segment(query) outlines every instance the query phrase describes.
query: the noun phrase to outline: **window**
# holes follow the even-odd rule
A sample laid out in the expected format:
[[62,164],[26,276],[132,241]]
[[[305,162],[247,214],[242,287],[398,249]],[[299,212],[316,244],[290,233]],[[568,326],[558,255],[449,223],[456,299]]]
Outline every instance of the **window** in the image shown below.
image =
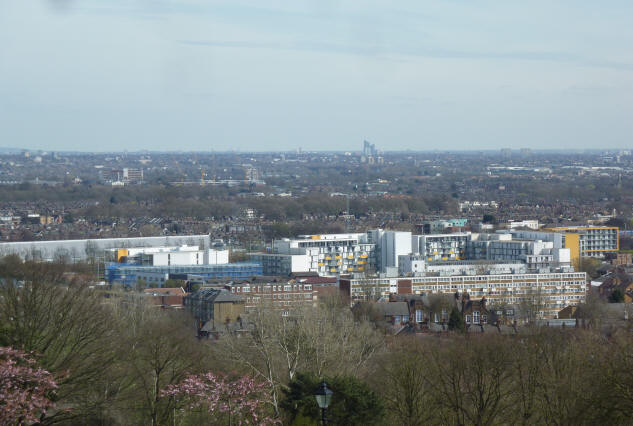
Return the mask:
[[418,309],[418,310],[415,311],[415,315],[416,321],[417,322],[419,323],[423,321],[423,311]]
[[471,323],[471,317],[470,315],[466,315],[466,323],[469,324]]
[[483,324],[487,324],[487,315],[483,314],[485,315],[481,315],[481,323]]
[[473,324],[479,324],[480,322],[480,312],[478,311],[473,311],[472,316],[473,320]]

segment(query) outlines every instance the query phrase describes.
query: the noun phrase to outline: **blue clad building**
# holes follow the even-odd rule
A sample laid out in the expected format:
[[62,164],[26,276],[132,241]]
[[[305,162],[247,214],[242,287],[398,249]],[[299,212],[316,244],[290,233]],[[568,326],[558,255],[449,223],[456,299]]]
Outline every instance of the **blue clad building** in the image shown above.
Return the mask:
[[183,274],[196,275],[203,279],[231,279],[235,280],[246,279],[263,274],[261,263],[250,262],[221,264],[195,265],[176,265],[146,266],[133,264],[119,263],[112,262],[106,264],[105,270],[106,280],[110,283],[118,283],[128,285],[133,285],[140,280],[144,281],[149,284],[156,284],[159,288],[169,278],[170,274]]

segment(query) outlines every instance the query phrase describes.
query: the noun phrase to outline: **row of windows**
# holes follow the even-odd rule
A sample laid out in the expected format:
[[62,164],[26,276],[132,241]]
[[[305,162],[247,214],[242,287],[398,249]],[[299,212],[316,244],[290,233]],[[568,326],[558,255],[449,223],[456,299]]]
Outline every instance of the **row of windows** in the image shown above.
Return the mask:
[[[261,292],[270,292],[271,290],[274,292],[279,292],[283,291],[287,292],[292,291],[312,291],[312,285],[306,284],[305,285],[299,284],[293,285],[283,285],[252,286],[252,292],[258,293]],[[249,293],[251,292],[251,286],[236,286],[231,288],[232,292],[236,292]]]
[[[300,294],[291,295],[289,294],[273,294],[272,297],[273,300],[277,299],[281,300],[282,299],[312,299],[312,294],[308,293],[305,293],[302,298]],[[259,302],[261,301],[261,297],[257,296],[253,296],[255,297],[247,297],[247,302]]]
[[487,316],[486,314],[480,315],[480,311],[472,311],[472,316],[470,315],[466,315],[466,323],[469,324],[471,323],[471,318],[472,320],[472,324],[486,324],[487,322]]

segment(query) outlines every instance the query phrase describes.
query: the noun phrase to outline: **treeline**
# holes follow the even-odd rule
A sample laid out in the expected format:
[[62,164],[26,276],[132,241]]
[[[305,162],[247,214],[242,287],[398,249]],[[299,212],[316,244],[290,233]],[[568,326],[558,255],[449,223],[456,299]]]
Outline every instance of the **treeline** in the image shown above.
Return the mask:
[[[347,210],[347,199],[343,197],[331,197],[327,194],[313,193],[294,198],[290,197],[255,197],[248,194],[253,190],[249,187],[232,188],[205,186],[189,186],[149,185],[114,188],[106,186],[88,186],[84,185],[47,187],[40,185],[25,184],[14,187],[0,187],[0,197],[5,203],[18,202],[32,202],[37,199],[39,203],[72,204],[85,204],[72,213],[75,217],[82,216],[94,219],[120,217],[128,218],[139,217],[202,218],[217,217],[240,216],[245,208],[254,208],[258,215],[262,215],[268,220],[300,220],[306,215],[326,216],[338,214]],[[456,213],[457,205],[454,199],[441,193],[418,196],[409,196],[400,198],[359,196],[351,198],[349,202],[350,211],[357,216],[383,212],[395,212],[399,214]]]
[[[255,210],[256,215],[272,221],[301,220],[305,215],[323,217],[337,215],[347,210],[347,200],[343,197],[331,197],[324,194],[314,193],[295,198],[289,197],[240,197],[204,189],[194,190],[190,188],[162,188],[133,196],[124,190],[112,192],[110,197],[79,212],[80,215],[93,218],[108,217],[142,217],[140,216],[202,219],[212,217],[218,219],[230,216],[240,216],[247,207]],[[454,199],[440,195],[429,195],[424,197],[407,197],[401,198],[379,197],[366,197],[351,198],[349,202],[350,212],[357,216],[365,216],[372,213],[397,212],[398,215],[441,213],[451,214],[457,212],[457,205]]]
[[[194,322],[187,313],[153,308],[137,293],[93,290],[78,280],[70,281],[64,264],[23,263],[8,259],[0,261],[0,347],[9,348],[0,350],[0,378],[11,366],[5,359],[17,351],[29,354],[57,383],[43,388],[51,406],[35,414],[41,424],[239,424],[272,424],[317,425],[321,415],[313,396],[323,378],[334,393],[327,415],[331,425],[408,425],[444,424],[467,425],[536,424],[629,424],[633,401],[633,335],[630,329],[620,329],[606,335],[591,329],[556,329],[524,328],[517,334],[467,335],[456,333],[441,336],[388,336],[362,317],[356,317],[337,299],[323,299],[319,305],[290,311],[287,317],[265,305],[240,319],[240,324],[216,324],[220,340],[196,340]],[[5,378],[0,381],[0,412],[6,416],[17,404],[3,386]],[[28,392],[28,383],[19,384]]]

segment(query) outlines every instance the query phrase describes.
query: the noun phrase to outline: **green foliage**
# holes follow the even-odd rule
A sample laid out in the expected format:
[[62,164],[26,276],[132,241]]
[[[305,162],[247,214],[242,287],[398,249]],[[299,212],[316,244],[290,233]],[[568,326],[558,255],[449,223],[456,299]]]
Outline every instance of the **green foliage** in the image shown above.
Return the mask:
[[624,301],[624,295],[622,291],[618,288],[614,289],[616,290],[613,290],[609,297],[609,302],[612,303],[623,303]]
[[138,292],[142,292],[143,290],[144,289],[149,287],[148,283],[144,280],[139,278],[135,284],[135,290]]
[[463,316],[461,312],[455,307],[451,311],[449,318],[448,324],[449,330],[460,332],[465,332],[465,324]]
[[[348,376],[324,377],[328,386],[333,392],[331,403],[327,411],[327,417],[331,425],[377,425],[382,423],[385,414],[383,401],[371,390],[367,384],[353,377]],[[306,373],[298,373],[295,379],[291,381],[285,393],[285,398],[280,405],[288,417],[288,423],[295,425],[317,424],[322,417],[314,396],[319,387],[322,380],[315,375]]]
[[581,272],[586,272],[590,278],[596,278],[600,275],[598,269],[602,262],[598,259],[590,257],[583,257],[578,260],[578,267],[577,269]]
[[162,285],[163,288],[175,288],[184,287],[184,282],[183,280],[167,279]]

